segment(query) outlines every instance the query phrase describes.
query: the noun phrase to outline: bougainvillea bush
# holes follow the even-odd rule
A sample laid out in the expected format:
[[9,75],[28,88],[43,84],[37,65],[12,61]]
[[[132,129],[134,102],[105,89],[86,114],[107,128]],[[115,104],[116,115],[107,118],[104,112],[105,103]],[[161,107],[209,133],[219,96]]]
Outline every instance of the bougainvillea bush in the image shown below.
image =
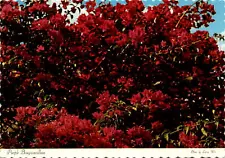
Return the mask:
[[[199,0],[189,6],[179,6],[176,0],[165,0],[157,6],[148,7],[147,11],[142,11],[146,8],[141,1],[136,0],[128,1],[124,4],[118,3],[114,6],[105,2],[98,4],[94,1],[84,2],[80,0],[74,0],[72,5],[63,0],[61,7],[54,4],[50,7],[44,0],[35,2],[27,1],[25,6],[19,6],[17,2],[12,1],[1,1],[0,17],[1,21],[1,90],[2,94],[1,99],[1,123],[2,127],[1,136],[1,147],[6,148],[29,148],[34,147],[51,148],[55,147],[66,148],[155,148],[159,147],[178,148],[224,147],[224,119],[225,115],[224,108],[224,78],[225,52],[218,49],[216,37],[210,36],[208,32],[197,30],[202,26],[207,27],[214,20],[212,16],[216,13],[212,4]],[[88,14],[81,14],[75,24],[66,19],[78,10],[77,4],[86,9]],[[61,9],[65,9],[71,5],[70,10],[63,14]],[[195,32],[190,31],[195,28]]]

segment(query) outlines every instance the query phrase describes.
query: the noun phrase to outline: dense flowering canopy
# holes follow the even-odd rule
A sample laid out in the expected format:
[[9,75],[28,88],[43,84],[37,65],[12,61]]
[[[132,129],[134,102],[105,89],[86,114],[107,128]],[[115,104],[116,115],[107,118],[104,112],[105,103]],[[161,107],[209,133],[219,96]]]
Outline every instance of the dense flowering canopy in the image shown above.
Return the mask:
[[[190,6],[179,6],[176,0],[165,0],[157,6],[148,7],[147,12],[142,12],[145,8],[142,2],[138,0],[127,1],[127,3],[113,6],[109,3],[102,3],[97,5],[95,1],[90,1],[85,4],[88,14],[80,15],[76,24],[72,24],[65,18],[76,11],[76,5],[83,2],[74,0],[74,5],[66,15],[61,14],[62,9],[57,8],[56,3],[51,6],[47,5],[45,0],[33,2],[28,1],[25,7],[19,6],[17,2],[11,1],[0,1],[1,34],[2,90],[2,123],[8,125],[2,133],[2,147],[117,147],[121,148],[138,147],[224,147],[224,91],[224,81],[225,55],[224,51],[219,51],[215,38],[210,36],[207,31],[198,31],[191,33],[191,29],[207,26],[214,21],[212,17],[215,13],[214,6],[203,1],[199,0]],[[63,0],[63,9],[70,5]]]

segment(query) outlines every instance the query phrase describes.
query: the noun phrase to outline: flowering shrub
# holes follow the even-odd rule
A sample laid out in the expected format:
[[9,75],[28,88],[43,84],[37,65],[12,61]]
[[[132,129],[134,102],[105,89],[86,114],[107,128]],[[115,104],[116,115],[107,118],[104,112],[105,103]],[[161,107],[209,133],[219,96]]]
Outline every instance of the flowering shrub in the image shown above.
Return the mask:
[[[2,147],[91,147],[100,148],[105,147],[109,148],[154,147],[224,147],[224,84],[224,61],[225,55],[224,51],[219,51],[215,37],[211,37],[207,31],[197,31],[191,34],[192,27],[197,29],[203,26],[207,26],[214,21],[212,17],[215,13],[214,6],[203,1],[199,0],[190,6],[178,6],[178,2],[174,0],[170,1],[164,0],[162,4],[148,8],[147,12],[143,12],[144,6],[142,2],[138,0],[127,1],[127,3],[113,6],[109,3],[102,3],[98,6],[94,1],[90,1],[85,4],[88,14],[80,15],[76,24],[71,24],[66,18],[76,11],[76,5],[64,15],[61,14],[62,8],[57,8],[56,3],[51,6],[47,5],[45,1],[33,2],[28,1],[25,7],[19,6],[17,2],[12,1],[1,1],[0,15],[1,21],[1,32],[2,92],[1,100],[2,104],[2,123],[5,127],[2,133]],[[69,4],[63,1],[63,8],[68,8]],[[81,0],[73,2],[76,4],[83,3]]]

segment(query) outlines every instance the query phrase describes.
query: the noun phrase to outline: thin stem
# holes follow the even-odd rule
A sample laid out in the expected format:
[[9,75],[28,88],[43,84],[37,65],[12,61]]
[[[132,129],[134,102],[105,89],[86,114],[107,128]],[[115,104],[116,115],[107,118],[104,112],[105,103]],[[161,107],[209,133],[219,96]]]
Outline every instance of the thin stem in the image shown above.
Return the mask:
[[200,0],[197,1],[190,6],[188,8],[182,15],[181,17],[175,26],[175,28],[177,28],[180,22],[188,11],[190,10],[190,8],[194,6],[197,2],[202,1]]

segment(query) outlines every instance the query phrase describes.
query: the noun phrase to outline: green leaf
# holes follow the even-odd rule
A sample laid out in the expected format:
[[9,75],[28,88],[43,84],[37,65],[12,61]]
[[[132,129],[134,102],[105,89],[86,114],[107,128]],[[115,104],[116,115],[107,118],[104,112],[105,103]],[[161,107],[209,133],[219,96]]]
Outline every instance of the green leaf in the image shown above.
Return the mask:
[[159,135],[156,135],[155,139],[156,138],[157,141],[160,137]]
[[185,129],[185,133],[187,134],[190,128],[191,127],[187,126],[183,129]]
[[128,110],[128,114],[130,117],[132,113],[129,111]]
[[50,109],[55,105],[53,104],[48,104],[46,107],[49,109]]
[[113,50],[119,47],[117,46],[119,45],[115,45],[113,48]]
[[37,95],[39,92],[40,91],[35,91],[34,95]]
[[12,64],[10,63],[18,57],[15,57],[11,58],[8,62],[8,64]]
[[185,80],[191,81],[192,79],[193,81],[193,77],[191,76],[187,77]]
[[176,59],[176,55],[173,59],[174,62]]
[[164,137],[168,142],[169,140],[169,133],[165,133],[164,136]]
[[184,125],[181,125],[177,127],[177,131],[178,130],[184,127],[182,126]]
[[171,132],[167,129],[163,131],[162,134],[163,135],[169,132]]
[[43,105],[41,103],[38,103],[37,108],[39,108]]
[[132,107],[133,110],[137,111],[137,107]]
[[218,128],[219,122],[217,122],[215,123],[217,130]]
[[206,136],[208,135],[204,128],[201,128],[201,132]]
[[45,95],[44,98],[44,100],[46,100],[48,96],[49,95]]
[[125,105],[126,103],[125,102],[120,100],[119,102],[121,105]]
[[161,84],[161,81],[159,81],[153,84],[155,86]]
[[[201,135],[201,139],[203,139],[205,136],[204,134],[202,137]],[[204,140],[202,140],[202,141],[203,141]]]

